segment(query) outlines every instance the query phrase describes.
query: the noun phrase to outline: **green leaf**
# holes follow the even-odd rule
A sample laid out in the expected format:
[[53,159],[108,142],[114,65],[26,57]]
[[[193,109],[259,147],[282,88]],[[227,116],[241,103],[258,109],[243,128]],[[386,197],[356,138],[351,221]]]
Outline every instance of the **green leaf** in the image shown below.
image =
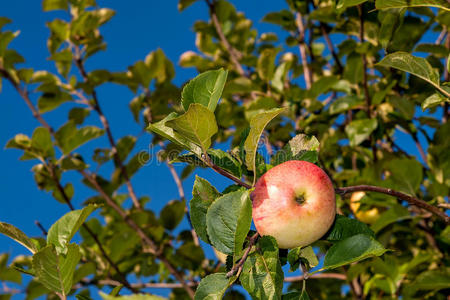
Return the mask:
[[387,211],[383,212],[373,225],[372,223],[371,229],[376,233],[378,232],[387,226],[393,223],[403,220],[407,219],[412,218],[411,214],[409,213],[408,209],[400,205],[396,205],[387,210]]
[[316,163],[318,159],[317,152],[320,144],[318,140],[313,136],[309,136],[304,134],[298,134],[293,138],[280,150],[273,156],[270,163],[274,166],[290,160],[301,160],[308,161],[312,163]]
[[280,264],[278,247],[275,238],[268,236],[263,236],[258,242],[256,250],[251,253],[244,264],[240,277],[240,281],[242,285],[249,293],[253,299],[265,299],[269,300],[281,298],[283,285],[284,275]]
[[272,49],[268,48],[270,49],[264,49],[262,53],[260,55],[257,62],[257,68],[258,74],[261,79],[265,81],[269,81],[273,78],[275,70],[275,60],[277,53],[276,49]]
[[283,92],[286,79],[290,68],[293,62],[289,61],[285,61],[278,66],[275,71],[272,82],[271,83],[274,88],[282,92]]
[[338,241],[343,240],[352,236],[360,234],[364,234],[370,236],[375,237],[374,232],[365,224],[355,219],[352,219],[342,215],[336,215],[336,217],[333,225],[324,238],[330,241]]
[[103,300],[167,300],[167,298],[165,298],[149,294],[135,294],[120,296],[114,296],[106,294],[100,291],[99,293]]
[[202,154],[202,149],[191,141],[183,136],[183,135],[175,131],[170,127],[165,124],[175,119],[179,116],[174,112],[166,117],[162,120],[156,123],[150,124],[148,125],[147,130],[151,131],[161,136],[190,151],[197,155],[200,158]]
[[43,127],[37,127],[33,133],[31,141],[31,147],[39,151],[43,156],[45,158],[54,156],[54,152],[53,143],[51,137],[51,135],[48,129]]
[[419,162],[414,159],[403,158],[399,158],[385,162],[387,163],[386,168],[390,171],[391,175],[384,181],[385,186],[391,187],[397,190],[407,193],[411,195],[415,195],[417,191],[420,187],[423,177],[423,173],[422,166]]
[[201,300],[205,299],[210,300],[222,300],[223,297],[226,291],[233,283],[236,279],[235,275],[227,279],[226,273],[214,273],[216,274],[211,274],[202,279],[196,291],[195,295],[194,300]]
[[350,7],[358,5],[367,1],[368,0],[339,0],[339,1],[336,6],[336,9],[340,11],[344,11],[347,7]]
[[395,68],[412,74],[426,81],[431,84],[442,92],[449,97],[450,94],[448,93],[440,87],[440,82],[439,75],[438,71],[433,68],[425,58],[416,57],[406,52],[396,52],[386,56],[377,64],[382,66]]
[[338,242],[329,249],[325,256],[323,268],[320,270],[332,269],[358,261],[365,259],[372,256],[379,256],[383,254],[387,251],[382,245],[370,236],[363,234],[358,234]]
[[205,72],[199,75],[192,80],[183,88],[182,95],[181,103],[185,111],[187,111],[192,103],[197,103],[201,104],[206,107],[211,111],[214,112],[219,100],[226,82],[228,72],[222,69],[218,69]]
[[37,252],[38,250],[36,246],[31,239],[26,236],[21,230],[10,224],[2,222],[0,222],[0,233],[1,233],[9,237],[22,245],[28,249],[33,254]]
[[132,136],[124,136],[118,140],[116,146],[118,155],[122,161],[125,161],[128,156],[134,147],[136,142],[136,137]]
[[213,246],[218,250],[229,255],[238,255],[242,250],[242,246],[250,228],[252,217],[252,205],[250,199],[248,190],[242,191],[231,192],[216,199],[210,206],[207,212],[206,219],[206,223],[208,236]]
[[307,266],[308,269],[312,268],[318,265],[318,259],[314,252],[313,248],[310,246],[304,247],[306,248],[298,247],[290,250],[288,254],[287,259],[290,265],[290,271],[294,271],[298,269],[298,268],[301,262],[302,263]]
[[15,137],[9,140],[6,145],[5,148],[14,148],[24,150],[28,149],[31,145],[31,141],[29,137],[27,135],[23,134],[16,134]]
[[179,0],[178,5],[178,10],[181,12],[191,5],[197,1],[198,0]]
[[385,11],[379,12],[378,16],[379,22],[380,20],[381,25],[380,29],[378,33],[378,38],[380,43],[382,47],[386,49],[393,37],[395,32],[401,24],[403,16],[405,12],[405,9],[397,9],[393,8]]
[[185,200],[180,201],[176,200],[174,200],[169,202],[169,203],[165,205],[160,214],[160,220],[162,224],[166,229],[171,230],[175,229],[184,217],[186,205]]
[[377,9],[395,8],[412,7],[416,7],[427,6],[436,7],[449,11],[450,9],[450,4],[448,1],[444,0],[376,0],[375,5]]
[[450,100],[450,99],[443,96],[439,93],[434,93],[425,99],[422,103],[421,107],[424,112],[427,109],[435,107],[446,101],[449,102]]
[[44,11],[59,10],[67,10],[68,8],[68,1],[66,0],[43,0],[42,6]]
[[450,288],[450,271],[443,269],[439,270],[429,270],[421,273],[411,285],[411,286],[414,291],[421,290],[435,290],[446,289]]
[[337,99],[330,105],[329,110],[330,114],[337,114],[353,109],[358,106],[364,103],[362,99],[354,95],[348,95],[350,96],[345,96]]
[[248,169],[252,171],[256,170],[256,155],[259,144],[260,137],[264,129],[269,122],[286,109],[283,108],[277,108],[279,109],[274,109],[254,115],[250,121],[250,130],[244,144],[245,154],[245,161]]
[[37,278],[44,286],[52,291],[59,293],[65,296],[69,293],[72,287],[74,271],[81,257],[78,246],[75,244],[70,244],[67,248],[67,252],[66,256],[58,255],[53,245],[49,245],[33,255],[32,264]]
[[94,126],[87,126],[77,129],[73,121],[69,121],[59,129],[56,133],[56,139],[58,143],[62,149],[64,154],[68,154],[77,148],[91,140],[96,138],[104,134],[104,130]]
[[78,230],[82,225],[87,218],[97,207],[93,205],[88,205],[82,209],[69,212],[62,217],[51,226],[48,232],[47,239],[47,243],[55,245],[55,249],[58,254],[62,253],[65,254],[70,241]]
[[350,142],[350,146],[354,147],[358,145],[368,138],[373,131],[377,128],[378,124],[377,119],[362,119],[360,120],[355,120],[350,123],[345,127],[345,131],[348,137]]
[[202,148],[204,154],[211,144],[211,138],[218,130],[217,123],[213,112],[201,104],[194,103],[189,106],[188,112],[174,119],[167,121],[167,125],[183,136]]
[[192,192],[193,197],[190,203],[190,214],[191,222],[199,238],[208,243],[210,243],[207,232],[205,224],[206,224],[206,217],[208,209],[211,205],[221,194],[206,180],[198,176],[196,176]]

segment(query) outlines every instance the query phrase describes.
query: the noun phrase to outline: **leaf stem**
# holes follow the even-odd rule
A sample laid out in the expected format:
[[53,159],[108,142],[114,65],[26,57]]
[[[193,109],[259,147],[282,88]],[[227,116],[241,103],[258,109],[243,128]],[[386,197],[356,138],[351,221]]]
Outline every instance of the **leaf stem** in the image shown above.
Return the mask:
[[376,186],[364,185],[360,185],[356,186],[353,186],[338,188],[335,189],[336,193],[342,195],[358,191],[367,191],[381,193],[393,196],[406,201],[410,204],[419,207],[428,211],[434,214],[443,220],[447,225],[450,224],[450,217],[448,216],[438,208],[429,204],[424,201],[414,197],[398,191],[393,190],[389,188],[385,188]]

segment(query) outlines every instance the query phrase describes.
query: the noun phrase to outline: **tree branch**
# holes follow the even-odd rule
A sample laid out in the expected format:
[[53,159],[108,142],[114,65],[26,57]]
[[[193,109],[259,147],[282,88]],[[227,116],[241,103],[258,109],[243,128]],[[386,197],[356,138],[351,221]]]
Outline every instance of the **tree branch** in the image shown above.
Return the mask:
[[54,131],[52,127],[44,120],[42,116],[32,103],[26,90],[26,89],[19,87],[21,86],[17,83],[16,83],[7,70],[0,68],[0,72],[13,86],[19,94],[23,99],[31,111],[34,118],[35,118],[40,122],[42,126],[49,130],[50,134],[54,134]]
[[149,248],[149,252],[153,254],[166,266],[169,271],[179,282],[183,284],[183,287],[190,297],[193,299],[194,295],[194,291],[186,283],[183,278],[183,275],[176,270],[174,266],[165,258],[163,254],[153,240],[150,239],[142,228],[131,219],[128,215],[102,188],[98,183],[93,175],[88,174],[83,170],[79,171],[87,181],[88,180],[100,194],[107,204],[109,206],[116,211],[119,215],[126,223],[130,227],[138,234],[141,239]]
[[233,47],[231,45],[226,38],[224,34],[216,13],[215,10],[215,4],[214,0],[211,2],[210,0],[206,0],[207,6],[208,4],[211,19],[214,26],[219,37],[220,41],[230,55],[230,58],[236,69],[238,73],[242,76],[247,76],[244,70],[239,62],[239,59],[242,55]]
[[305,30],[303,22],[301,13],[300,12],[296,12],[296,23],[299,33],[299,41],[298,45],[304,71],[304,77],[306,89],[310,89],[312,84],[312,74],[309,68],[307,60],[307,55],[305,43],[304,41],[305,37]]
[[[166,159],[165,163],[169,169],[170,172],[177,186],[179,195],[181,200],[185,200],[185,196],[184,189],[182,185],[182,182],[175,169],[168,159]],[[189,210],[187,206],[185,206],[185,210],[190,227],[190,231],[195,245],[198,246],[200,245],[198,236],[194,229],[191,221],[190,214]],[[159,145],[163,148],[164,147],[164,143],[159,141]]]
[[434,214],[443,220],[446,224],[450,224],[450,217],[448,216],[438,208],[429,204],[424,201],[403,193],[387,188],[380,187],[367,185],[359,185],[357,186],[353,186],[338,188],[335,189],[336,193],[342,195],[358,191],[367,191],[381,193],[393,196],[405,201],[412,205],[419,207],[428,211]]
[[256,241],[259,237],[259,233],[255,233],[254,235],[250,237],[248,246],[244,252],[241,259],[240,259],[238,263],[234,265],[230,271],[226,274],[227,278],[228,278],[235,275],[236,274],[241,272],[243,265],[245,262],[253,246],[256,242]]
[[[97,94],[95,89],[93,88],[91,94],[93,98],[94,103],[92,107],[97,113],[104,129],[106,131],[109,142],[111,146],[113,156],[115,162],[120,169],[125,181],[126,186],[133,204],[137,209],[141,210],[142,208],[132,185],[126,169],[121,159],[117,150],[115,139],[113,137],[110,125],[101,108],[99,102]],[[77,46],[75,49],[76,51],[74,59],[75,64],[79,70],[83,78],[85,83],[88,83],[89,81],[88,75],[86,71],[81,57],[79,53],[79,49]]]
[[252,186],[244,182],[238,178],[224,170],[218,166],[214,164],[208,155],[205,155],[206,164],[210,167],[215,171],[220,174],[230,179],[240,185],[248,189],[252,188]]
[[[28,94],[25,89],[21,88],[12,78],[6,70],[0,68],[0,71],[9,81],[13,86],[26,103],[29,108],[33,113],[33,117],[37,119],[41,124],[43,126],[48,129],[52,136],[55,137],[55,132],[53,128],[45,121],[39,112],[34,106],[31,101]],[[82,226],[94,240],[98,246],[103,256],[113,268],[121,278],[121,282],[123,283],[125,287],[129,288],[131,291],[136,292],[132,287],[118,267],[112,260],[108,255],[104,249],[99,239],[95,233],[83,222]],[[47,169],[56,185],[57,189],[62,196],[71,211],[75,209],[60,182],[55,173],[53,164],[48,164],[50,165],[46,165]],[[41,228],[45,234],[45,229]],[[35,223],[39,226],[40,223]]]
[[37,227],[41,230],[44,236],[47,236],[48,233],[44,226],[37,220],[35,220],[35,223]]
[[[368,88],[367,66],[367,59],[365,53],[361,54],[363,65],[363,85],[366,104],[366,111],[369,118],[371,118],[371,101]],[[357,5],[360,18],[360,29],[359,34],[360,42],[363,43],[364,41],[364,18],[362,9],[362,5]]]
[[321,22],[320,23],[320,27],[324,38],[326,42],[330,52],[332,55],[338,69],[338,72],[341,73],[343,72],[343,68],[339,58],[334,48],[334,46],[327,32],[326,26],[325,23]]

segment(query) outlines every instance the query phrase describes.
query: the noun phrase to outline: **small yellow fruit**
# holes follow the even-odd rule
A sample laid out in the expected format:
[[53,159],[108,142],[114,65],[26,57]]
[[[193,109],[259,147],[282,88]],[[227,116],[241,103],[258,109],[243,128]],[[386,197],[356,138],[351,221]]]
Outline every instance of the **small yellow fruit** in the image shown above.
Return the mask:
[[365,192],[359,191],[361,192],[356,192],[352,194],[350,201],[350,207],[352,211],[355,215],[357,219],[364,223],[371,224],[375,223],[379,217],[380,213],[379,209],[375,207],[369,210],[359,210],[359,209],[361,205],[360,200],[365,196]]

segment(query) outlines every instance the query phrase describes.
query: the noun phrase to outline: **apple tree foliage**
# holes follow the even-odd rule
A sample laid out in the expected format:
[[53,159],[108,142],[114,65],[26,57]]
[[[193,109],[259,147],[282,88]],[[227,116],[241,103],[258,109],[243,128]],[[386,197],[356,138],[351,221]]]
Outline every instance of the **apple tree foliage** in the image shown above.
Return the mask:
[[[69,210],[47,232],[45,237],[30,237],[12,224],[0,222],[0,232],[24,246],[30,254],[10,259],[7,252],[0,255],[1,300],[18,293],[20,298],[33,299],[46,295],[48,299],[75,297],[80,300],[95,298],[116,299],[169,299],[365,299],[445,299],[450,291],[448,200],[450,181],[449,69],[450,25],[450,4],[447,0],[288,0],[285,10],[270,12],[261,21],[277,25],[283,34],[256,31],[253,21],[226,0],[179,0],[180,13],[189,6],[208,5],[209,15],[194,23],[197,50],[184,52],[178,63],[183,68],[197,68],[199,75],[182,86],[173,85],[174,65],[159,48],[125,70],[92,69],[89,64],[107,48],[100,28],[115,15],[111,9],[98,7],[94,0],[42,0],[44,11],[65,10],[68,16],[48,22],[48,52],[57,72],[20,67],[26,59],[8,45],[19,33],[4,28],[0,33],[0,83],[12,85],[40,124],[30,136],[18,132],[5,146],[23,151],[22,159],[36,162],[32,170],[38,188],[49,193]],[[330,232],[309,247],[281,250],[272,236],[258,236],[252,228],[250,191],[256,180],[270,168],[290,159],[311,161],[326,170],[337,189],[338,214]],[[115,126],[103,115],[103,107],[115,103],[101,98],[96,89],[107,84],[123,85],[136,95],[128,101],[133,119],[152,135],[152,144],[159,149],[158,159],[171,170],[180,192],[180,199],[168,202],[158,215],[148,197],[133,187],[133,178],[149,156],[133,150],[140,135],[113,136]],[[197,168],[209,168],[230,179],[230,185],[220,192],[209,179],[196,176],[191,196],[183,190],[181,182],[193,175]],[[71,108],[64,123],[47,122],[46,113],[64,106]],[[351,191],[367,191],[356,211],[350,210]],[[73,195],[82,185],[92,190],[95,195],[84,200]],[[105,144],[89,153],[84,145],[103,136]],[[211,246],[223,253],[221,261],[204,255]],[[378,208],[375,220],[365,224],[364,214],[374,207]],[[405,148],[398,140],[399,132],[418,149]],[[183,218],[189,218],[192,228],[179,228]],[[6,17],[0,17],[0,29],[12,21]],[[172,164],[184,164],[184,170],[178,175]],[[69,173],[77,175],[80,181],[65,181]],[[79,243],[70,242],[78,230],[81,238]],[[88,218],[95,209],[99,213]]]

